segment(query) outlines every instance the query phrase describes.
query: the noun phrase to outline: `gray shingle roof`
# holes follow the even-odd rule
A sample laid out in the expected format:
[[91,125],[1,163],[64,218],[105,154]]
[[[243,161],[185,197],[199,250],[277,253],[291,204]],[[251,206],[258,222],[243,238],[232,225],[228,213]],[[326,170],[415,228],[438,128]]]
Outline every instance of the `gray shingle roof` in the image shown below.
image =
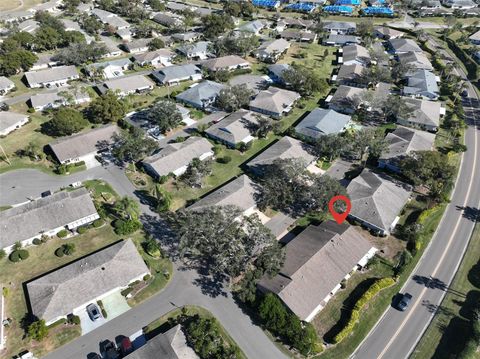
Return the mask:
[[144,38],[140,39],[137,39],[133,41],[127,43],[123,45],[127,50],[129,52],[133,52],[140,49],[147,47],[148,47],[148,44],[153,40],[150,38]]
[[409,198],[411,193],[411,188],[403,183],[394,180],[384,175],[375,173],[365,168],[360,175],[352,180],[348,186],[347,191],[352,204],[351,215],[360,219],[388,232],[392,224]]
[[188,346],[186,340],[184,333],[182,332],[180,324],[178,324],[166,332],[158,335],[151,339],[143,346],[123,358],[128,359],[151,359],[155,358],[168,359],[196,359],[200,358],[196,354],[193,349]]
[[78,103],[84,102],[88,102],[90,99],[89,93],[80,91],[76,93],[67,90],[68,96],[64,96],[59,95],[60,91],[54,92],[42,93],[38,93],[30,97],[30,102],[33,108],[42,107],[48,107],[55,104],[64,105],[68,104],[67,98],[71,95],[73,102],[78,101]]
[[358,81],[361,77],[365,69],[365,67],[361,65],[355,63],[351,65],[342,65],[339,70],[337,76],[336,81],[339,82],[341,81],[354,82]]
[[310,147],[302,142],[286,135],[259,155],[247,163],[247,166],[255,170],[262,170],[261,167],[263,166],[272,164],[275,159],[299,159],[303,161],[306,166],[315,160],[315,156],[309,153]]
[[395,38],[397,39],[393,39],[389,40],[390,45],[396,53],[397,52],[422,52],[422,50],[414,40],[410,39],[400,38]]
[[33,85],[34,84],[39,84],[49,82],[62,80],[67,79],[71,77],[75,77],[79,75],[77,70],[75,66],[61,66],[39,71],[34,71],[25,73],[25,76],[29,84]]
[[433,66],[424,53],[418,52],[405,52],[407,53],[398,54],[398,58],[401,63],[405,65],[409,65],[414,68],[418,69],[433,70]]
[[211,152],[212,144],[204,138],[193,136],[182,142],[169,144],[154,155],[143,160],[143,163],[150,165],[156,172],[160,176],[167,175],[184,166],[187,166],[194,158],[198,158],[205,153]]
[[358,43],[359,42],[359,38],[357,36],[349,35],[334,34],[330,34],[326,40],[325,39],[325,43],[331,43],[341,45]]
[[141,90],[146,88],[150,88],[154,86],[153,82],[145,76],[141,75],[135,75],[131,76],[121,77],[105,81],[103,86],[109,90],[115,91],[118,90],[121,92],[125,93],[133,91]]
[[201,63],[202,68],[205,68],[212,71],[218,71],[223,69],[227,69],[231,67],[245,66],[250,64],[248,61],[239,56],[235,55],[229,55],[207,60]]
[[266,56],[264,57],[272,56],[278,54],[280,54],[287,50],[290,46],[290,43],[286,40],[282,38],[278,39],[267,41],[261,44],[257,50],[255,50],[256,57],[257,56]]
[[305,117],[295,128],[296,132],[313,139],[316,139],[324,135],[335,134],[342,132],[350,121],[351,117],[347,115],[341,114],[333,110],[329,110],[320,108],[316,108]]
[[415,72],[407,76],[407,80],[408,86],[404,87],[403,91],[405,94],[420,95],[426,94],[437,95],[439,94],[439,89],[437,84],[436,77],[432,72],[425,70],[420,69]]
[[245,211],[256,206],[256,202],[255,197],[258,191],[257,185],[246,175],[242,175],[201,199],[192,205],[188,207],[188,209],[197,210],[214,206],[224,206],[233,205],[238,207],[243,211]]
[[246,23],[239,27],[238,30],[241,31],[253,33],[255,33],[261,30],[265,27],[265,24],[260,20],[254,20]]
[[25,120],[29,116],[22,114],[13,112],[9,112],[1,111],[0,114],[0,132]]
[[366,63],[370,62],[371,58],[371,57],[368,50],[364,47],[356,44],[351,44],[353,45],[347,45],[343,47],[343,51],[342,55],[344,64],[345,63],[351,61],[357,60]]
[[145,62],[149,62],[159,57],[171,58],[173,56],[173,52],[171,50],[167,49],[159,49],[157,50],[148,52],[134,55],[134,60],[137,62],[141,63]]
[[42,233],[61,227],[80,219],[97,213],[94,205],[86,188],[82,188],[77,190],[69,192],[59,192],[49,196],[0,212],[0,248],[4,248],[14,244],[17,241],[22,241],[27,240],[36,236],[40,237]]
[[63,162],[67,160],[81,157],[98,151],[99,147],[103,147],[102,144],[111,142],[111,138],[114,134],[120,132],[116,125],[108,125],[106,126],[100,127],[87,132],[74,135],[67,137],[61,138],[49,144],[50,147],[59,161]]
[[414,110],[407,119],[408,121],[419,125],[438,127],[440,120],[440,114],[441,104],[438,102],[416,99],[409,98],[405,98],[405,103]]
[[323,28],[326,30],[333,31],[343,31],[347,30],[354,31],[356,30],[356,24],[353,22],[344,22],[334,21],[324,22]]
[[187,56],[192,55],[194,55],[198,53],[206,53],[208,52],[208,48],[211,43],[212,42],[206,41],[200,41],[192,44],[188,44],[181,46],[178,47],[177,50]]
[[9,88],[15,84],[5,76],[0,76],[0,89],[5,89]]
[[190,88],[176,96],[177,100],[183,101],[196,106],[200,108],[204,108],[204,104],[209,104],[214,101],[219,94],[222,89],[227,88],[223,84],[211,81],[204,81]]
[[278,275],[270,279],[266,277],[260,281],[259,286],[278,295],[281,299],[300,319],[305,320],[321,304],[323,300],[373,247],[355,228],[345,223],[340,225],[333,221],[327,221],[318,226],[311,225],[286,245],[286,257],[285,262]]
[[365,89],[348,86],[340,85],[332,96],[330,103],[340,107],[356,109],[356,106],[351,106],[355,103],[360,101],[363,95],[367,90]]
[[296,92],[282,89],[274,87],[271,87],[266,90],[262,91],[257,95],[255,99],[250,102],[249,106],[253,109],[258,109],[281,115],[286,108],[294,104],[294,102],[300,98],[300,95]]
[[127,286],[132,281],[150,272],[148,268],[131,240],[119,242],[113,245],[67,265],[26,284],[33,314],[40,318],[50,321],[62,316],[70,314],[72,310],[89,301],[93,300],[114,289]]
[[424,151],[432,149],[435,139],[435,134],[430,133],[401,126],[399,126],[392,132],[387,134],[386,139],[389,148],[381,155],[380,161],[397,162],[412,151]]
[[231,114],[217,123],[213,125],[206,130],[207,134],[215,138],[234,146],[250,136],[253,136],[254,132],[254,126],[258,123],[257,116],[260,116],[250,111],[241,109]]
[[201,70],[196,66],[192,64],[186,64],[182,65],[177,65],[169,66],[165,67],[153,72],[151,75],[161,83],[166,83],[168,82],[191,77],[198,74],[202,74]]

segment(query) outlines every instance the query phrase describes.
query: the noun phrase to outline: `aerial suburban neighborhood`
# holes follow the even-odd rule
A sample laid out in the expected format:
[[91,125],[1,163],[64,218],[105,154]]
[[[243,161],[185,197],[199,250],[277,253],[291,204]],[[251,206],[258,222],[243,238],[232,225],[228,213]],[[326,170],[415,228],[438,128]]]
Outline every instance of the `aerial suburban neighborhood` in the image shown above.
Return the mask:
[[0,0],[0,358],[8,359],[152,359],[413,358],[478,358],[480,349],[480,33],[480,1],[467,0]]

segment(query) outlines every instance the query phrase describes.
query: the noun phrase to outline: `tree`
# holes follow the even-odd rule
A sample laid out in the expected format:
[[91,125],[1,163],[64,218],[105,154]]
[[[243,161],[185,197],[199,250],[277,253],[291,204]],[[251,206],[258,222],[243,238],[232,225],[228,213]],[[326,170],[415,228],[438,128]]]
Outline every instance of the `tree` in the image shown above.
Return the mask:
[[178,253],[181,258],[188,258],[191,264],[205,268],[208,274],[215,276],[235,277],[242,273],[255,259],[271,246],[277,245],[276,240],[268,228],[263,226],[258,216],[254,215],[247,217],[242,215],[242,210],[234,206],[214,206],[196,210],[180,210],[170,215],[170,225],[178,240]]
[[49,26],[43,25],[37,30],[35,37],[35,46],[36,50],[44,51],[49,50],[56,49],[62,41],[62,35],[56,29]]
[[211,174],[212,170],[211,165],[211,160],[206,160],[202,161],[198,158],[194,158],[190,163],[187,168],[185,172],[179,177],[180,181],[193,188],[197,188],[202,187],[202,182],[204,177]]
[[98,43],[93,42],[89,44],[83,42],[79,43],[72,43],[67,47],[60,50],[53,58],[55,60],[63,64],[68,65],[74,65],[79,66],[91,61],[92,62],[99,60],[102,56],[106,54],[108,50],[104,44]]
[[274,132],[274,133],[280,130],[280,124],[278,121],[276,122],[266,117],[262,116],[257,116],[257,122],[255,126],[255,136],[259,137],[260,138],[266,138],[269,132]]
[[107,91],[106,93],[98,97],[93,101],[91,103],[87,110],[87,116],[90,122],[95,123],[105,123],[116,122],[124,117],[126,110],[126,106],[124,102],[119,100],[117,95],[111,91]]
[[347,147],[347,141],[345,137],[341,135],[335,134],[330,134],[322,136],[315,140],[314,145],[315,151],[319,156],[324,158],[331,162],[345,152]]
[[455,175],[455,167],[449,163],[447,156],[437,151],[415,151],[399,162],[399,166],[403,174],[415,185],[422,185],[429,189],[429,193],[430,197],[436,200],[441,200],[445,199],[448,191],[452,186]]
[[162,98],[158,101],[148,110],[147,115],[148,119],[159,127],[160,132],[165,133],[179,126],[182,122],[182,116],[180,112],[176,106],[175,102],[169,99]]
[[160,0],[148,0],[148,4],[149,4],[153,11],[158,11],[156,12],[164,11],[165,9],[165,3]]
[[40,341],[44,339],[48,334],[48,328],[46,325],[45,320],[41,319],[43,320],[39,320],[35,321],[28,326],[28,330],[27,332],[29,337],[37,341]]
[[324,91],[329,87],[325,79],[320,77],[320,75],[314,71],[304,66],[298,65],[292,65],[287,69],[282,72],[283,80],[289,87],[298,92],[303,96],[309,96],[315,93]]
[[65,31],[61,45],[63,46],[67,46],[71,44],[78,43],[86,43],[86,41],[85,37],[82,32],[76,31]]
[[373,65],[373,64],[368,67],[364,68],[361,74],[358,79],[359,83],[362,83],[367,85],[371,85],[371,84],[375,85],[381,82],[387,82],[387,83],[392,81],[390,70],[389,68],[383,66]]
[[253,5],[252,3],[244,1],[238,2],[233,1],[223,2],[223,10],[225,13],[234,17],[238,17],[251,18],[253,14],[257,12],[257,10]]
[[372,128],[361,128],[363,129],[354,132],[350,137],[348,141],[350,145],[348,149],[350,153],[354,158],[359,159],[363,163],[367,160],[366,156],[370,156],[378,158],[384,150],[385,151],[388,145],[384,137],[382,129]]
[[78,7],[81,3],[81,0],[64,0],[63,3],[66,13],[72,15],[76,13],[77,11],[77,5]]
[[5,38],[4,45],[9,39],[17,42],[20,47],[27,50],[31,50],[33,46],[35,41],[35,37],[31,34],[27,32],[21,31],[22,32],[17,32],[11,35],[6,39]]
[[388,95],[386,100],[382,102],[377,106],[373,103],[376,108],[383,112],[386,119],[391,120],[405,119],[409,117],[413,112],[413,108],[410,106],[408,104],[402,96]]
[[60,108],[55,111],[52,119],[42,125],[42,132],[52,136],[66,136],[71,135],[80,131],[86,127],[88,123],[80,112],[74,109],[70,108]]
[[36,55],[31,52],[27,50],[20,49],[0,56],[0,75],[7,76],[15,75],[17,73],[21,70],[28,71],[38,59]]
[[367,39],[371,40],[373,38],[374,30],[374,25],[372,20],[370,19],[366,19],[368,20],[359,21],[361,22],[357,23],[356,30],[357,34],[363,39]]
[[217,55],[215,56],[222,56],[235,54],[240,56],[245,57],[254,49],[258,48],[259,44],[259,39],[256,35],[240,32],[242,33],[236,33],[232,32],[227,35],[219,38],[213,43],[211,51]]
[[125,196],[115,202],[113,209],[117,218],[127,221],[130,220],[137,220],[140,214],[140,209],[137,201],[130,197]]
[[147,137],[145,133],[141,128],[132,126],[130,130],[122,132],[113,136],[114,145],[112,153],[117,159],[123,162],[134,163],[153,153],[158,147],[157,142],[151,138]]
[[228,30],[234,29],[234,24],[233,20],[231,16],[227,14],[218,14],[214,13],[203,17],[203,23],[204,27],[203,34],[205,38],[210,39],[214,39],[223,34]]
[[73,254],[75,251],[76,250],[75,245],[74,243],[67,243],[62,245],[62,250],[64,254],[68,256]]
[[267,293],[262,300],[259,306],[258,313],[260,317],[266,326],[266,327],[275,332],[283,332],[286,328],[288,317],[288,313],[285,308],[283,304],[278,297],[271,293]]
[[259,207],[263,209],[270,207],[274,209],[285,211],[290,213],[294,216],[302,216],[312,212],[323,212],[327,210],[329,199],[336,195],[345,194],[345,189],[335,180],[327,175],[319,176],[314,175],[307,171],[304,163],[298,159],[277,159],[272,164],[265,166],[261,182],[262,186],[259,198]]
[[97,34],[99,30],[103,29],[103,24],[95,17],[94,16],[82,15],[82,16],[79,21],[81,26],[88,34],[93,35]]
[[217,107],[224,110],[228,112],[232,112],[236,111],[245,106],[247,106],[251,99],[254,94],[253,90],[249,89],[245,84],[239,84],[226,88],[222,89],[217,97],[216,102]]
[[153,38],[148,44],[149,50],[153,51],[159,49],[166,47],[164,41],[160,38]]
[[401,61],[395,61],[392,67],[392,71],[391,72],[393,80],[398,81],[396,82],[400,81],[405,78],[405,77],[408,73],[413,71],[414,69],[413,65],[409,63],[399,62]]

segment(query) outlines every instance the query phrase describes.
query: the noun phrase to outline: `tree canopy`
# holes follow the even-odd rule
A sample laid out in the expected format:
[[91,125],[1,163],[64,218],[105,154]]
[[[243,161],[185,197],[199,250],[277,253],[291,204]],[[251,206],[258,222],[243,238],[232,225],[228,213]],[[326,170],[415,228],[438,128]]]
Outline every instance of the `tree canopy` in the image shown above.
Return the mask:
[[52,136],[66,136],[71,135],[80,131],[88,125],[88,121],[83,117],[82,113],[74,109],[70,108],[63,107],[54,111],[52,119],[42,125],[42,132]]
[[205,160],[201,161],[199,158],[194,158],[189,164],[186,170],[179,178],[180,182],[181,181],[190,187],[194,188],[198,188],[202,187],[204,177],[211,174],[212,170],[211,165],[212,165],[211,160]]
[[304,66],[298,65],[292,65],[287,69],[282,72],[282,76],[284,81],[289,87],[298,92],[303,96],[309,96],[315,93],[323,91],[329,87],[326,80],[313,70]]
[[104,55],[106,54],[108,50],[104,44],[98,43],[93,42],[89,44],[82,42],[78,43],[73,43],[66,47],[60,50],[53,58],[54,60],[58,61],[63,64],[68,65],[75,65],[77,66],[82,65],[88,62],[94,62],[100,59]]
[[106,93],[98,97],[91,102],[90,106],[86,109],[87,116],[90,122],[95,123],[105,123],[116,122],[124,117],[127,108],[124,102],[118,99],[117,95],[111,91],[107,91]]
[[204,27],[203,34],[205,38],[210,39],[214,39],[221,35],[223,35],[225,32],[234,28],[234,24],[233,20],[231,16],[227,14],[218,14],[214,13],[203,17],[203,23]]
[[231,277],[235,277],[244,272],[247,267],[260,255],[278,243],[270,230],[263,226],[259,218],[255,215],[248,217],[242,215],[242,211],[236,206],[213,206],[207,208],[196,210],[181,209],[170,216],[170,224],[178,240],[178,253],[181,258],[188,259],[193,265],[205,268],[210,275],[215,275]]
[[131,127],[131,129],[120,133],[113,136],[114,146],[112,153],[120,161],[133,163],[142,159],[154,152],[158,147],[157,142],[154,140],[146,136],[145,132],[141,128],[135,127]]
[[227,35],[219,38],[213,43],[212,50],[217,56],[222,56],[235,54],[244,57],[248,55],[254,49],[258,48],[259,44],[259,39],[256,35],[252,34],[244,33],[234,33],[232,32]]
[[163,98],[153,104],[147,113],[147,116],[150,121],[158,126],[160,131],[163,133],[167,132],[177,127],[181,124],[182,120],[182,116],[180,112],[176,106],[175,102],[169,99]]
[[238,110],[243,107],[248,105],[251,99],[254,94],[253,90],[249,89],[245,84],[239,84],[226,88],[222,89],[217,97],[216,102],[217,107],[228,112],[233,112]]

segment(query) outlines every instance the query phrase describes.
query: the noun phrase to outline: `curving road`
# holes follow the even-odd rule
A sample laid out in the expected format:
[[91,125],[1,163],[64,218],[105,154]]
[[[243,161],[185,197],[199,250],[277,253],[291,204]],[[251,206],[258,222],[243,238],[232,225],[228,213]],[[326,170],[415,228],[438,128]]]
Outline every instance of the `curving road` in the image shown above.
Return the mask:
[[[468,128],[465,132],[465,143],[469,150],[463,154],[461,166],[451,200],[441,221],[433,237],[421,259],[402,289],[402,293],[407,292],[413,295],[413,299],[406,312],[400,312],[391,307],[385,312],[380,320],[351,356],[356,359],[399,359],[408,358],[428,326],[435,312],[445,295],[462,259],[478,217],[480,202],[480,101],[472,85],[469,83],[468,93],[469,97],[462,100],[465,111]],[[456,70],[465,78],[465,74],[460,69]],[[459,299],[463,300],[462,293],[458,293]]]

